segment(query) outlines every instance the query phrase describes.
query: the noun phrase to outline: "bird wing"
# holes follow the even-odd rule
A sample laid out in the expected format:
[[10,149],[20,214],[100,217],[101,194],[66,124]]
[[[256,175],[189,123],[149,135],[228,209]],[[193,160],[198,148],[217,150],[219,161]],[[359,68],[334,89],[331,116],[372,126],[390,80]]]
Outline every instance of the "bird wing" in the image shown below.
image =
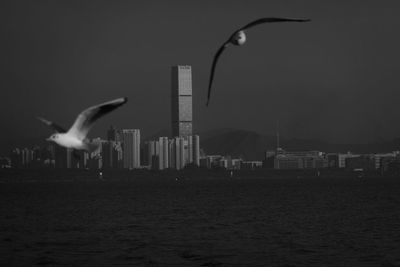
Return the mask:
[[216,66],[218,59],[227,46],[231,45],[230,44],[231,39],[234,37],[237,32],[250,28],[259,24],[265,23],[282,22],[304,22],[311,21],[308,19],[299,19],[281,18],[277,18],[271,17],[273,18],[261,18],[256,20],[249,23],[243,27],[235,31],[230,37],[219,49],[215,55],[213,60],[210,77],[208,91],[207,101],[206,105],[208,106],[209,104],[210,98],[213,79]]
[[273,18],[261,18],[251,22],[246,25],[238,30],[238,31],[247,29],[263,23],[267,23],[282,22],[307,22],[311,20],[309,19],[300,19],[282,18],[277,18],[271,17]]
[[55,130],[56,132],[63,133],[67,132],[63,127],[58,125],[58,124],[55,123],[45,119],[41,117],[37,117],[37,119],[41,121]]
[[101,117],[119,107],[127,102],[127,98],[125,97],[113,100],[94,106],[88,108],[80,113],[76,119],[74,123],[67,133],[79,139],[80,140],[84,140],[86,137],[94,122]]
[[228,40],[219,48],[214,57],[211,69],[209,84],[208,90],[207,101],[206,105],[208,106],[210,99],[212,84],[214,76],[215,70],[217,63],[218,60],[220,56],[225,49],[225,48],[229,46],[229,40]]

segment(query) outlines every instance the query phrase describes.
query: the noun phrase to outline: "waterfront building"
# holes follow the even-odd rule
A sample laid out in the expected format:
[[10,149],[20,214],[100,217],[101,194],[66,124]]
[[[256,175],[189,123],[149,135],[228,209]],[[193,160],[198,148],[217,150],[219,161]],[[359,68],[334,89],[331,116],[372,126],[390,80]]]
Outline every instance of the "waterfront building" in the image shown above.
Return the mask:
[[381,153],[373,154],[374,163],[375,167],[377,170],[381,168],[382,161],[386,159],[392,159],[396,158],[399,154],[399,151],[393,151],[395,152],[387,153]]
[[127,169],[131,169],[140,168],[140,130],[138,129],[124,129],[122,130],[123,142],[123,163],[124,161],[123,167]]
[[110,141],[121,142],[122,140],[122,135],[121,131],[116,128],[115,127],[111,125],[109,129],[107,131],[107,140]]
[[275,158],[274,159],[274,169],[315,169],[324,168],[328,166],[328,161],[323,152],[317,151],[286,151],[282,149],[279,149]]
[[169,168],[169,152],[168,141],[168,137],[160,137],[159,140],[159,170],[161,170]]
[[176,169],[176,152],[175,139],[172,139],[168,140],[169,158],[169,168],[172,169]]
[[200,140],[199,135],[194,135],[193,138],[193,162],[195,166],[200,166]]
[[11,166],[14,168],[22,168],[23,164],[22,163],[22,154],[20,149],[18,148],[14,148],[11,153]]
[[145,156],[147,160],[146,159],[145,165],[147,165],[149,169],[152,169],[153,163],[152,165],[153,159],[153,155],[155,155],[155,150],[156,152],[155,145],[155,141],[152,140],[150,141],[145,142],[145,150],[146,152],[144,156]]
[[356,158],[360,156],[359,154],[352,154],[351,152],[347,152],[346,154],[339,153],[338,156],[338,167],[341,168],[345,168],[346,166],[346,160],[349,158]]
[[375,164],[374,157],[371,155],[360,155],[356,157],[347,157],[345,161],[345,167],[347,170],[354,171],[358,170],[361,171],[368,171],[375,170]]
[[116,169],[121,167],[121,163],[123,158],[123,151],[121,142],[117,141],[107,141],[101,143],[101,148],[102,168],[105,169]]
[[203,169],[204,168],[210,169],[220,167],[220,160],[224,158],[220,155],[208,155],[200,159],[200,165]]
[[263,162],[261,161],[242,161],[240,165],[240,169],[249,170],[253,170],[262,168],[262,166]]

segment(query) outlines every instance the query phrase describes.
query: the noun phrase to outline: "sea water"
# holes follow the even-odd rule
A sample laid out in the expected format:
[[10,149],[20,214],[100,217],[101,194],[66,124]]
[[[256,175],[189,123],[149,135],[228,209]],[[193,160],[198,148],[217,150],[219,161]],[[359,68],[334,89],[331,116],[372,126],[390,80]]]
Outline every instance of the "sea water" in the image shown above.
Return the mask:
[[301,178],[224,178],[185,180],[165,179],[161,177],[154,179],[96,180],[60,180],[6,182],[0,184],[0,266],[60,265],[71,266],[89,265],[94,266],[126,265],[151,266],[400,266],[400,178]]

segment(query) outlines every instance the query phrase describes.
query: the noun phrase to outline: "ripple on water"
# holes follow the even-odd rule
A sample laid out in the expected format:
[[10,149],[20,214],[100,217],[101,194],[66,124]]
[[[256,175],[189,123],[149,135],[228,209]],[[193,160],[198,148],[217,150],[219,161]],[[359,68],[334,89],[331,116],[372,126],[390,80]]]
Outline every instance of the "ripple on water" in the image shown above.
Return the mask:
[[179,186],[172,182],[129,182],[111,181],[106,183],[90,182],[18,183],[8,184],[4,182],[0,188],[0,229],[2,236],[0,247],[0,266],[37,264],[42,265],[130,265],[231,266],[235,264],[245,266],[255,265],[262,266],[314,266],[338,264],[348,266],[399,266],[400,214],[398,207],[400,200],[400,180],[367,180],[362,183],[352,180],[331,178],[333,180],[302,179],[301,183],[290,179],[254,179],[235,181],[218,180],[188,181]]

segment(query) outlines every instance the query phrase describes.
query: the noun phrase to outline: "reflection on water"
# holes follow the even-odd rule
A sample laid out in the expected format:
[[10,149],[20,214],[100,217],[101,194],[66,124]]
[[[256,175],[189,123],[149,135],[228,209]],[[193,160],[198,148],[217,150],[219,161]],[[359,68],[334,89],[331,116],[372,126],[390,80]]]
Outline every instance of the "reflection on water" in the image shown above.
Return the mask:
[[84,265],[107,266],[111,265],[230,266],[256,265],[283,266],[341,266],[345,265],[378,266],[397,266],[400,262],[400,194],[400,179],[313,179],[218,179],[174,181],[168,180],[98,181],[74,181],[23,183],[2,183],[0,189],[0,265]]

